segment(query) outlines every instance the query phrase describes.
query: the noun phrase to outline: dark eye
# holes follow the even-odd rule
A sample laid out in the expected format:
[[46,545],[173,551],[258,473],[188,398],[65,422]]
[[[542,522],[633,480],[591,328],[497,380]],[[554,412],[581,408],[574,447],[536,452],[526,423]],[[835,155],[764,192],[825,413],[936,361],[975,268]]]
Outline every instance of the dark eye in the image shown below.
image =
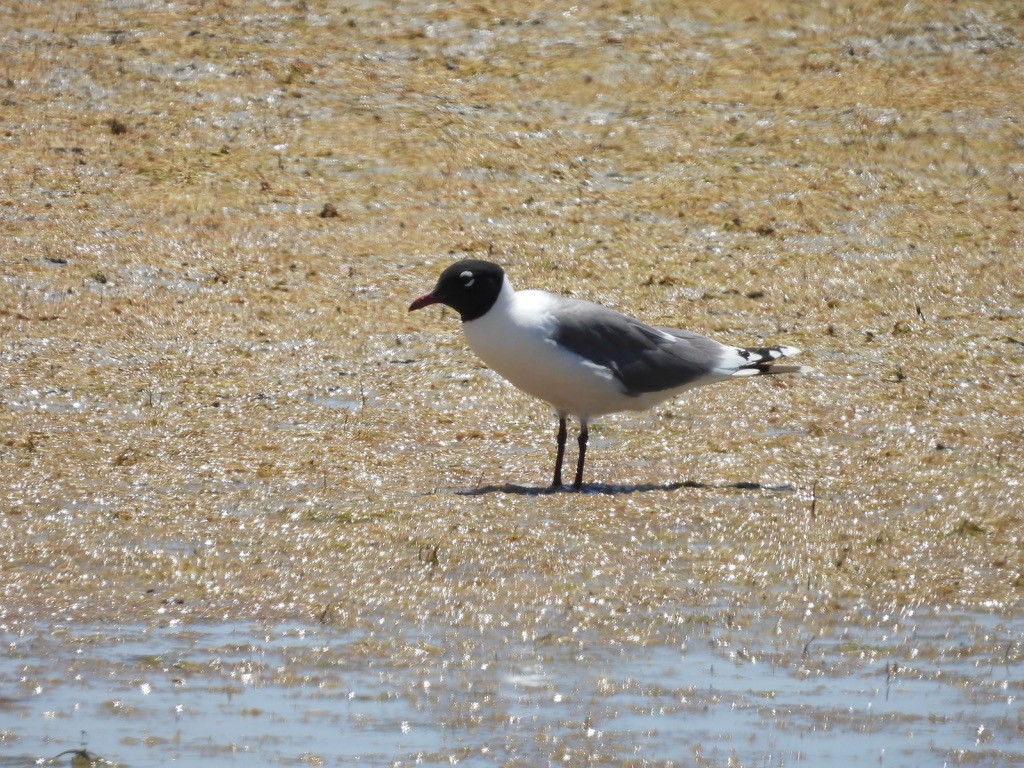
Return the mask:
[[461,273],[460,277],[463,282],[463,287],[467,288],[471,287],[474,283],[475,279],[473,273],[467,270]]

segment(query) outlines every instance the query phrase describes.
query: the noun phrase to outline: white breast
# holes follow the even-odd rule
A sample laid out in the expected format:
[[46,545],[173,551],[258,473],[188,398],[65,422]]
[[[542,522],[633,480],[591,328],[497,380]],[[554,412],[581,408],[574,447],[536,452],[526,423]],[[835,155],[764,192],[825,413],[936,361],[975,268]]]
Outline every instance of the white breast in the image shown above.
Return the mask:
[[624,394],[610,371],[561,348],[554,341],[555,319],[551,313],[559,298],[542,291],[513,291],[507,282],[495,305],[484,316],[463,325],[467,341],[475,353],[491,368],[524,392],[550,403],[561,414],[584,418],[629,408],[631,398]]

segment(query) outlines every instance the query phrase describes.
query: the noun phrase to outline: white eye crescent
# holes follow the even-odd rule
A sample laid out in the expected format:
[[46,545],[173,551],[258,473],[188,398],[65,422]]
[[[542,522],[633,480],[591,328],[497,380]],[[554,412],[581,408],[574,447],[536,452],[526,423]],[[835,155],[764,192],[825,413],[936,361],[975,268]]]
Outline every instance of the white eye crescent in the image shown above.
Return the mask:
[[464,287],[468,288],[472,286],[475,280],[473,273],[468,270],[461,273],[460,277],[464,282]]

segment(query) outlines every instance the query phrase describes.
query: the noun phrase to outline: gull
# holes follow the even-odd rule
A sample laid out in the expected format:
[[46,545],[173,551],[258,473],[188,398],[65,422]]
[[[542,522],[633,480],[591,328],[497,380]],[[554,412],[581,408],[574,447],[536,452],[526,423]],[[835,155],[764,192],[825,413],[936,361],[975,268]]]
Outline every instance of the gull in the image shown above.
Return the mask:
[[730,346],[686,330],[654,327],[599,304],[570,298],[539,290],[515,290],[500,266],[490,261],[472,259],[457,261],[443,271],[433,289],[412,301],[409,312],[440,303],[459,313],[465,337],[471,349],[496,372],[523,391],[552,405],[558,418],[557,445],[552,490],[560,489],[569,415],[579,421],[578,454],[573,490],[581,490],[591,418],[609,413],[647,410],[691,388],[738,377],[805,372],[806,367],[778,362],[801,351],[791,346],[745,348]]

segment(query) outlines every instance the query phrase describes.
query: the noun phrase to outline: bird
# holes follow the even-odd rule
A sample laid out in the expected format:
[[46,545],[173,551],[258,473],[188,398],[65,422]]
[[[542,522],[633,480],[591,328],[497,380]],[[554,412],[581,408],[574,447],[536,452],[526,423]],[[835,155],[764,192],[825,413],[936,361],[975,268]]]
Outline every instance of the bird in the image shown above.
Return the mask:
[[410,302],[409,313],[438,303],[449,307],[459,314],[467,344],[483,362],[522,391],[553,406],[558,419],[555,467],[550,490],[563,489],[562,472],[570,415],[579,422],[577,465],[572,490],[581,491],[591,418],[615,412],[647,410],[688,389],[737,377],[806,372],[806,367],[779,362],[801,351],[791,346],[744,348],[727,345],[690,331],[652,326],[602,305],[538,290],[515,290],[500,265],[479,258],[456,261],[442,271],[433,289]]

